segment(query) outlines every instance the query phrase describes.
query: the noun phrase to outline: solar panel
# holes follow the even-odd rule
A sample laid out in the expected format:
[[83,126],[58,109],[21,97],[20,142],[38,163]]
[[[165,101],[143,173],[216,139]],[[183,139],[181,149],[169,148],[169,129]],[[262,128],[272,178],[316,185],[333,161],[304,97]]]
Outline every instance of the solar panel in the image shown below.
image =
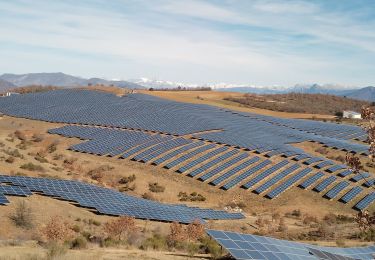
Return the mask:
[[212,167],[217,164],[233,156],[239,152],[236,150],[232,150],[202,165],[189,173],[188,176],[193,177],[197,176],[198,175]]
[[343,181],[339,183],[327,192],[324,196],[329,199],[333,199],[334,198],[342,191],[347,187],[349,186],[349,182],[345,181]]
[[200,163],[201,163],[229,149],[227,148],[229,147],[220,147],[192,161],[178,169],[177,172],[182,173],[186,171],[187,171]]
[[327,178],[320,183],[315,187],[314,188],[313,190],[318,192],[322,192],[324,190],[337,179],[336,178],[335,176],[331,176]]
[[375,192],[373,192],[367,195],[363,198],[356,204],[355,204],[353,208],[361,211],[367,208],[375,199]]
[[348,169],[342,172],[338,173],[338,176],[343,177],[345,177],[353,173],[351,170]]
[[250,188],[262,180],[276,171],[280,169],[288,164],[288,161],[286,160],[280,162],[268,169],[261,173],[251,180],[243,185],[243,188],[248,189]]
[[298,173],[291,177],[286,181],[272,190],[270,192],[266,194],[266,197],[272,199],[276,197],[289,188],[304,177],[313,170],[310,168],[306,168],[302,170],[298,172]]
[[218,166],[207,173],[198,178],[198,180],[203,181],[205,181],[216,175],[225,170],[231,167],[235,164],[243,160],[248,157],[248,154],[246,153],[241,153],[241,154],[230,160],[221,165]]
[[243,173],[237,176],[225,184],[221,187],[222,189],[227,190],[233,187],[253,174],[258,171],[262,169],[271,163],[271,161],[269,160],[265,160],[251,168],[247,170]]
[[342,248],[326,247],[303,243],[277,239],[269,237],[238,233],[226,231],[212,230],[206,230],[207,234],[219,243],[224,248],[228,251],[233,258],[245,260],[256,259],[267,259],[271,260],[280,259],[286,260],[295,259],[327,259],[331,260],[368,259],[373,259],[373,255],[375,252],[374,246],[364,247]]
[[206,219],[237,219],[245,217],[239,213],[229,213],[225,211],[216,210],[191,207],[184,205],[162,203],[135,197],[126,194],[118,191],[77,181],[55,179],[37,178],[21,176],[12,176],[0,175],[0,204],[3,205],[9,203],[5,195],[19,196],[31,196],[33,191],[51,197],[74,202],[83,207],[94,209],[100,214],[113,215],[123,215],[130,216],[141,219],[157,220],[170,222],[175,221],[183,223],[190,223],[197,219],[202,222]]
[[278,182],[287,176],[292,173],[296,170],[301,167],[299,164],[295,164],[291,166],[279,173],[275,176],[267,181],[263,184],[254,190],[255,193],[259,194],[265,191]]
[[216,186],[223,181],[234,175],[240,171],[251,165],[256,162],[260,160],[260,158],[255,156],[255,157],[249,159],[240,164],[228,171],[223,174],[210,182],[210,184]]
[[350,180],[356,182],[357,182],[361,180],[365,179],[371,176],[369,173],[365,172],[360,172],[362,173],[359,173],[353,176]]
[[344,203],[347,203],[354,199],[357,195],[361,193],[364,190],[361,187],[357,186],[355,187],[354,187],[340,198],[340,201]]
[[304,189],[305,189],[309,188],[312,184],[324,176],[325,175],[321,172],[319,172],[317,173],[312,176],[311,176],[298,186],[300,187]]

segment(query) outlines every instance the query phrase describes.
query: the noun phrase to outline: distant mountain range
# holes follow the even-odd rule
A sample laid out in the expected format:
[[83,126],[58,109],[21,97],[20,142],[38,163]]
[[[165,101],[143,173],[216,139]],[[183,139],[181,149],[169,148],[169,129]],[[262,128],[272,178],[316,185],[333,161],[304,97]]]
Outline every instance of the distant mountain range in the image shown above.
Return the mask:
[[4,74],[0,76],[0,91],[20,87],[31,85],[50,85],[64,87],[73,87],[100,84],[107,85],[111,85],[123,88],[139,89],[152,88],[158,89],[163,88],[171,88],[184,87],[188,88],[203,87],[210,87],[214,90],[219,91],[224,91],[259,94],[282,94],[294,92],[298,93],[317,94],[328,94],[369,101],[375,101],[375,87],[371,86],[362,88],[358,88],[329,84],[324,85],[314,84],[298,84],[292,87],[282,86],[267,86],[241,85],[220,83],[210,84],[190,84],[178,82],[158,80],[144,78],[125,80],[108,80],[100,78],[93,78],[87,79],[58,72],[56,73],[39,73],[17,74]]
[[93,78],[87,79],[66,74],[60,72],[56,73],[39,73],[17,74],[4,74],[0,76],[0,90],[8,89],[16,87],[22,87],[32,85],[49,85],[63,87],[70,87],[85,86],[99,84],[107,85],[111,85],[123,88],[139,89],[144,87],[135,83],[127,81],[117,80],[107,80],[99,78]]

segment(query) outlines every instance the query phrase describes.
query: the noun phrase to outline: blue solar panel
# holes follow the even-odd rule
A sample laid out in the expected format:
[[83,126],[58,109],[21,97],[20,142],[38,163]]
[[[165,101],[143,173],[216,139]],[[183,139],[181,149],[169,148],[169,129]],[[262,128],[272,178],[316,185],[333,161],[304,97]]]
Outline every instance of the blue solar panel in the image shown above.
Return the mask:
[[220,183],[244,169],[256,162],[260,160],[260,158],[255,156],[256,157],[250,158],[252,159],[247,160],[240,164],[228,171],[223,174],[210,182],[210,184],[216,186]]
[[348,203],[349,202],[357,196],[357,195],[361,193],[363,189],[361,187],[357,186],[355,187],[354,187],[340,198],[340,201],[344,203]]
[[293,176],[289,178],[289,179],[266,194],[266,197],[272,199],[276,197],[289,188],[304,177],[313,170],[310,168],[305,168]]
[[222,189],[227,190],[233,187],[253,174],[258,171],[262,169],[271,163],[271,161],[270,160],[266,160],[262,162],[247,170],[243,173],[237,176],[225,184],[221,187]]
[[269,180],[265,182],[265,183],[254,190],[255,193],[259,194],[265,191],[271,187],[273,185],[280,181],[287,176],[292,173],[296,170],[301,167],[299,164],[295,164],[291,166],[279,173],[275,176]]
[[209,179],[223,171],[231,167],[235,164],[243,160],[248,157],[248,154],[246,153],[241,153],[241,154],[230,160],[219,166],[211,170],[207,173],[198,178],[198,180],[205,181]]
[[360,172],[362,173],[359,173],[353,176],[350,180],[354,182],[357,182],[367,178],[371,176],[369,173],[365,172]]
[[367,208],[370,204],[374,202],[375,198],[375,192],[373,192],[367,195],[363,198],[356,204],[354,205],[354,209],[361,210],[363,210]]
[[318,259],[333,260],[341,260],[360,259],[358,260],[372,259],[375,252],[374,246],[345,248],[326,247],[309,244],[277,239],[269,237],[223,231],[215,230],[207,230],[207,234],[218,242],[223,247],[228,251],[233,258],[245,260],[256,259],[262,259],[273,260],[277,259],[288,260],[296,259],[300,260],[305,259],[309,259],[314,260]]
[[[183,205],[171,204],[167,204],[135,197],[114,190],[76,181],[55,179],[37,178],[18,176],[12,176],[0,175],[0,205],[8,203],[7,198],[3,195],[28,196],[32,195],[32,191],[64,200],[73,201],[83,207],[94,209],[100,214],[115,215],[123,215],[132,216],[136,218],[153,220],[168,221],[175,221],[183,223],[189,223],[197,219],[202,221],[205,219],[236,219],[245,217],[241,214],[237,213],[228,213],[224,211],[191,207]],[[1,185],[1,183],[5,183],[8,185]]]
[[304,189],[305,189],[309,188],[312,184],[324,176],[325,175],[321,172],[319,172],[317,173],[312,176],[311,176],[298,186],[300,187]]
[[192,161],[178,169],[177,172],[182,173],[205,161],[229,149],[227,148],[229,147],[220,147],[202,156],[197,159]]
[[343,181],[339,183],[327,192],[324,196],[329,199],[333,199],[334,198],[347,187],[349,186],[349,182],[345,181]]
[[335,176],[331,176],[327,178],[320,183],[315,187],[314,188],[313,190],[318,192],[322,192],[324,190],[336,180],[336,177]]
[[348,169],[342,172],[338,173],[338,176],[343,177],[345,177],[353,173],[351,170]]
[[288,164],[288,161],[286,160],[280,162],[268,169],[261,173],[251,180],[243,185],[244,188],[247,189],[251,188],[253,186],[262,180],[276,171],[280,169]]
[[189,173],[188,176],[193,177],[194,177],[202,173],[210,168],[223,161],[233,156],[238,153],[240,153],[236,150],[232,150],[214,159],[209,161],[203,165],[202,165]]
[[207,144],[192,151],[187,154],[183,155],[168,163],[163,167],[169,169],[170,169],[187,160],[195,156],[213,148],[217,145],[214,144]]

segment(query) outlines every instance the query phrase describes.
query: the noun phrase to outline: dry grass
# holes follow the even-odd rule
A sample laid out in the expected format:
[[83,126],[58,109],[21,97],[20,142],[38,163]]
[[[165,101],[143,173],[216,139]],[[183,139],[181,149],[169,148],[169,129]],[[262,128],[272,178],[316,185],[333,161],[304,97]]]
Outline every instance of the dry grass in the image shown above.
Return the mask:
[[335,117],[331,115],[326,115],[306,113],[295,113],[279,112],[265,109],[257,108],[250,108],[235,102],[224,100],[226,98],[242,98],[245,94],[234,92],[201,91],[183,91],[179,92],[173,91],[149,91],[143,90],[139,92],[181,102],[185,102],[197,104],[204,104],[211,105],[234,110],[244,112],[256,113],[264,115],[274,116],[284,118],[301,118],[310,119],[314,117],[317,118],[328,119]]

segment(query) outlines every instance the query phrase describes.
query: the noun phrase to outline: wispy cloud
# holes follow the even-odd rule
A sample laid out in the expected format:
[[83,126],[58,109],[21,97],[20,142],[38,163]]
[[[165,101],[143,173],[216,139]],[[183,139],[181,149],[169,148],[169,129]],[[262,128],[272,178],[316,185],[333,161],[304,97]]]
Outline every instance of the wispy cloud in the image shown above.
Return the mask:
[[368,72],[374,69],[375,45],[374,21],[371,17],[365,1],[357,2],[358,6],[351,4],[343,5],[342,1],[294,1],[197,1],[193,0],[175,1],[170,0],[146,1],[60,1],[56,2],[46,1],[0,1],[0,54],[3,61],[0,67],[0,72],[60,71],[85,76],[104,76],[108,78],[133,78],[142,76],[198,83],[223,81],[237,83],[268,84],[293,84],[299,82],[331,82],[347,84],[370,84],[374,82],[375,76]]

